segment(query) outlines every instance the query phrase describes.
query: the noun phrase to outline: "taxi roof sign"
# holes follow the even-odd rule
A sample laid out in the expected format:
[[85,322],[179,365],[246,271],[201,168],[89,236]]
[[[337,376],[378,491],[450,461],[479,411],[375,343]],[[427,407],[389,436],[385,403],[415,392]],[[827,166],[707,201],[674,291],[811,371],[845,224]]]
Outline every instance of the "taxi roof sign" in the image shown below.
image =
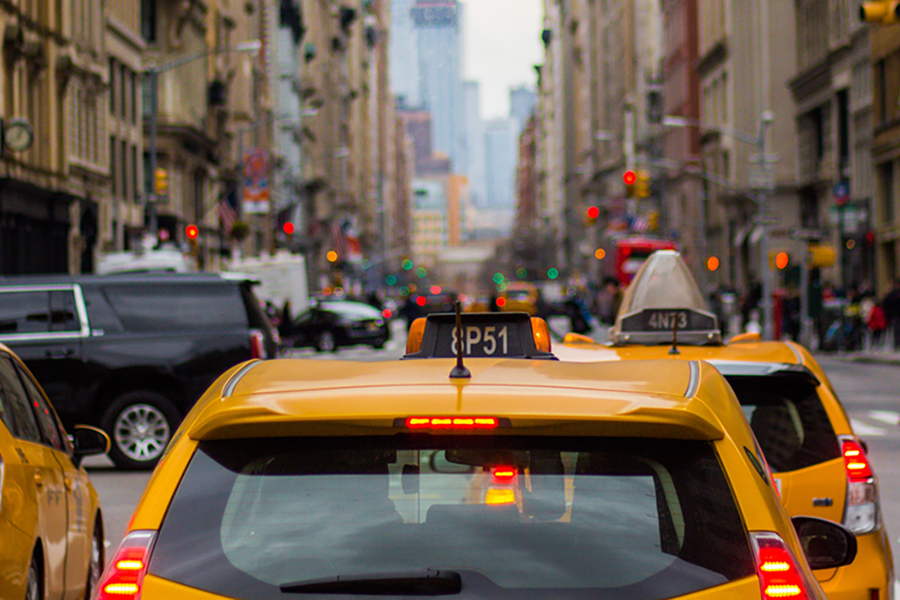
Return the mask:
[[[557,359],[550,351],[549,329],[543,319],[535,318],[524,312],[461,313],[462,347],[464,357],[498,358]],[[456,315],[451,313],[430,315],[424,319],[417,319],[410,328],[405,359],[426,358],[456,358],[458,349]]]
[[696,282],[680,254],[673,250],[659,250],[651,255],[641,268],[626,291],[614,326],[610,329],[609,338],[614,345],[639,344],[649,345],[672,344],[677,340],[678,345],[721,345],[721,335],[715,315],[708,311]]

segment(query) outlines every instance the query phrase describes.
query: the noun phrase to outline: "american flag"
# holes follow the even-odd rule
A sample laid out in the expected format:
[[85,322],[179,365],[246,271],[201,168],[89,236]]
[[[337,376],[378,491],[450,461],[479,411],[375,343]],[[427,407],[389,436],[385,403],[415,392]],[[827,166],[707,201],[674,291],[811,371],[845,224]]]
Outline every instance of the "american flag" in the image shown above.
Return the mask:
[[218,212],[222,228],[226,234],[230,234],[231,231],[238,217],[236,210],[232,206],[226,199],[221,199],[218,204]]

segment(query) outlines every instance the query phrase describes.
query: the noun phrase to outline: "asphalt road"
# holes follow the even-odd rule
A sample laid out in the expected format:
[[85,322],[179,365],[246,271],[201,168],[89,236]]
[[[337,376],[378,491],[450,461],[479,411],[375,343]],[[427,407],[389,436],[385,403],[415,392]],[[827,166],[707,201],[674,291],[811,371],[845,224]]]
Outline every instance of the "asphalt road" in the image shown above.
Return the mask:
[[[820,356],[819,360],[829,376],[851,418],[857,434],[868,443],[870,459],[879,478],[883,516],[891,538],[895,554],[895,571],[900,574],[900,458],[900,367],[847,362],[826,356]],[[149,478],[149,473],[126,473],[113,470],[108,460],[101,457],[87,461],[93,482],[100,495],[105,517],[107,544],[111,549],[116,547],[123,537],[127,524]],[[405,328],[402,323],[395,323],[393,339],[381,350],[366,348],[349,348],[330,354],[319,354],[311,350],[294,351],[293,356],[326,360],[357,360],[366,361],[395,360],[401,357],[405,349]],[[596,338],[603,334],[598,329]]]

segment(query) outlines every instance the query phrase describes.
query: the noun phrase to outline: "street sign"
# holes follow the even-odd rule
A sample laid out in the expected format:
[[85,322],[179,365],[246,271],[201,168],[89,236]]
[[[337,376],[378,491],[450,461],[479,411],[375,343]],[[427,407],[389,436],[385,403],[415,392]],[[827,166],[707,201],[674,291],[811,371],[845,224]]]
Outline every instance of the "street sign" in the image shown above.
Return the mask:
[[752,222],[758,225],[776,225],[780,223],[780,218],[777,214],[771,213],[757,213],[752,216]]
[[771,191],[775,190],[775,178],[774,171],[768,168],[757,168],[752,169],[750,173],[750,186],[755,189]]
[[798,240],[815,241],[820,240],[823,236],[822,231],[813,229],[797,229],[792,232],[791,235],[792,238]]

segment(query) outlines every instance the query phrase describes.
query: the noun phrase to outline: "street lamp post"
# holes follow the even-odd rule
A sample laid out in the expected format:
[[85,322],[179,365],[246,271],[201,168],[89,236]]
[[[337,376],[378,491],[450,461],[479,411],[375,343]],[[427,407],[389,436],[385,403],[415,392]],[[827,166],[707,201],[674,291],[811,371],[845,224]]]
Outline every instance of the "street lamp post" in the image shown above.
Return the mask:
[[[241,53],[256,53],[263,47],[260,40],[251,40],[231,46],[215,48],[200,52],[190,54],[160,65],[152,64],[144,69],[143,73],[147,80],[150,92],[149,139],[149,165],[151,182],[153,186],[157,168],[158,95],[158,78],[159,74],[187,64],[210,56],[234,52]],[[158,224],[155,204],[156,200],[155,189],[151,195],[145,192],[142,197],[145,214],[149,214],[149,223],[150,233],[155,237],[158,231]]]
[[[767,132],[774,119],[773,112],[766,110],[760,115],[760,127],[758,135],[754,136],[723,126],[710,125],[700,120],[668,115],[663,118],[663,125],[667,127],[700,127],[711,130],[756,147],[763,181],[757,187],[755,202],[757,206],[757,225],[760,229],[760,268],[761,272],[763,321],[762,328],[763,339],[774,339],[774,326],[772,297],[773,289],[772,274],[768,266],[769,243],[766,219],[770,182],[769,170],[768,139]],[[707,235],[704,230],[704,240]]]

